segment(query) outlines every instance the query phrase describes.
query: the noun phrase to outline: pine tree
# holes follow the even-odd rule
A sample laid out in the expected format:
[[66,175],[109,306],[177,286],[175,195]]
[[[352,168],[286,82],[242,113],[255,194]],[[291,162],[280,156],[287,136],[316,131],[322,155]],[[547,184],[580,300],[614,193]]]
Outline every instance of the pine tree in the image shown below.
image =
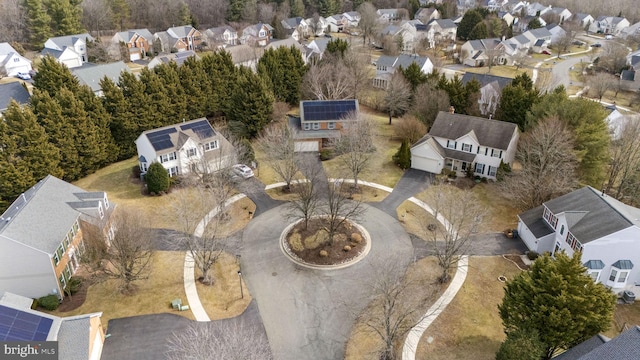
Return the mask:
[[231,103],[231,97],[234,93],[237,86],[236,81],[237,71],[230,54],[225,51],[218,51],[212,54],[204,56],[201,60],[204,71],[207,75],[210,83],[209,100],[210,107],[207,113],[212,114],[220,113],[227,114],[232,110]]
[[502,93],[496,116],[496,118],[505,121],[516,123],[522,132],[531,126],[527,121],[527,114],[534,104],[540,100],[540,93],[534,88],[530,77],[525,73],[515,77],[512,83],[504,87]]
[[338,38],[334,38],[329,41],[326,46],[326,52],[342,58],[349,47],[349,43],[346,40]]
[[393,157],[395,163],[402,169],[407,169],[411,167],[411,156],[409,143],[407,139],[403,139],[401,146],[398,152]]
[[470,40],[470,35],[477,24],[483,21],[482,15],[475,9],[466,12],[461,20],[457,30],[457,37],[461,40]]
[[241,20],[245,4],[245,0],[230,0],[229,4],[227,8],[227,14],[226,18],[227,22],[236,22]]
[[257,70],[259,75],[264,79],[272,90],[278,101],[286,102],[294,106],[300,101],[300,88],[306,68],[301,56],[299,50],[293,47],[287,48],[281,47],[276,49],[270,49],[265,52],[259,61]]
[[265,83],[261,77],[253,73],[250,69],[242,67],[238,70],[237,86],[231,97],[231,103],[233,106],[233,110],[226,114],[230,127],[237,137],[246,137],[251,138],[257,136],[264,126],[268,124],[270,120],[273,107],[274,98],[270,88]]
[[111,19],[113,23],[117,25],[120,31],[124,31],[127,27],[125,26],[129,19],[130,15],[130,8],[126,0],[107,0],[109,7],[111,10]]
[[111,163],[117,159],[119,151],[117,146],[114,140],[109,127],[112,121],[110,113],[106,111],[100,98],[95,95],[92,89],[83,84],[78,92],[74,94],[78,101],[81,102],[84,110],[87,114],[91,127],[95,128],[97,145],[96,150],[93,156],[93,160],[97,166],[95,170],[103,167]]
[[479,23],[475,25],[471,32],[469,33],[468,38],[469,40],[482,39],[486,39],[488,36],[488,30],[486,24],[483,22],[479,22]]
[[205,72],[202,63],[194,57],[189,57],[178,69],[180,82],[184,93],[189,95],[185,96],[188,118],[193,119],[200,118],[211,114],[210,109],[216,105],[209,102],[212,97],[211,92],[211,83],[208,76]]
[[30,44],[37,49],[42,49],[44,44],[52,35],[50,26],[51,22],[51,18],[45,10],[42,0],[25,0],[27,15],[27,25],[29,32],[29,36]]
[[304,4],[302,0],[290,0],[290,16],[293,17],[304,17],[305,9],[305,8]]
[[139,80],[143,86],[145,95],[149,102],[145,106],[147,109],[155,119],[159,126],[166,126],[183,120],[172,117],[171,99],[167,96],[169,95],[164,91],[164,85],[161,79],[154,71],[144,68],[139,75]]
[[568,349],[610,327],[616,300],[615,295],[601,283],[595,283],[581,263],[581,254],[577,252],[571,258],[563,252],[556,252],[553,257],[546,255],[539,257],[528,271],[520,273],[506,285],[504,298],[498,309],[507,335],[519,330],[537,331],[545,349],[545,358],[549,360],[557,349]]
[[64,87],[74,92],[79,91],[79,81],[69,70],[64,64],[59,63],[56,59],[48,55],[43,57],[38,68],[38,72],[34,77],[33,83],[34,87],[41,91],[45,92],[51,96],[54,96],[60,89]]
[[536,29],[542,27],[542,25],[538,17],[536,17],[529,22],[527,26],[528,29]]
[[424,74],[418,65],[414,61],[405,69],[400,66],[402,73],[407,81],[411,86],[412,92],[415,93],[416,88],[421,84],[426,83],[428,79],[427,74]]
[[147,172],[145,175],[145,180],[149,193],[153,193],[158,194],[164,192],[168,190],[170,186],[170,178],[166,170],[160,163],[156,162],[152,162],[149,167]]
[[48,9],[51,20],[51,26],[55,35],[58,36],[70,35],[83,33],[85,31],[81,23],[82,10],[80,6],[80,1],[76,2],[75,0],[48,0]]
[[124,96],[122,91],[114,82],[105,77],[101,82],[101,86],[103,93],[102,99],[104,108],[110,115],[110,120],[109,129],[118,149],[117,152],[117,160],[127,159],[136,155],[135,140],[141,131],[140,130],[136,120],[131,112],[127,101]]
[[154,71],[158,77],[162,84],[162,92],[166,95],[170,102],[170,111],[167,115],[172,123],[175,123],[187,119],[188,115],[187,110],[187,96],[184,91],[179,77],[178,66],[175,62],[171,62],[168,64],[163,64],[154,68]]

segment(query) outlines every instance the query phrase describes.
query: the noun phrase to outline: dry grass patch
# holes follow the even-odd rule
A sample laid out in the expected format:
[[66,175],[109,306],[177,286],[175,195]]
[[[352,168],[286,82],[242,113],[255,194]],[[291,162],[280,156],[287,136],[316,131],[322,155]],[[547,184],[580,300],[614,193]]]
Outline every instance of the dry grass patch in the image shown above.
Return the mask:
[[[422,288],[425,294],[430,294],[430,301],[426,304],[425,308],[420,310],[419,314],[424,314],[428,309],[438,298],[446,288],[447,284],[443,285],[439,284],[437,280],[440,271],[435,257],[427,257],[413,264],[408,268],[403,281],[418,281],[429,285]],[[378,335],[369,327],[361,322],[356,320],[349,339],[346,346],[345,360],[368,360],[373,359],[379,350],[384,347]],[[400,351],[402,348],[402,342],[395,346]],[[365,309],[366,312],[371,310]]]
[[615,309],[614,316],[610,329],[604,334],[611,338],[612,338],[618,335],[630,327],[636,325],[640,325],[640,301],[637,301],[633,304],[618,304]]
[[526,68],[517,68],[514,66],[509,66],[502,65],[498,66],[492,66],[490,71],[488,67],[475,67],[466,69],[468,72],[480,74],[488,74],[510,78],[514,78],[521,73],[526,72],[531,78],[532,74],[532,69]]
[[425,332],[418,346],[416,359],[451,360],[493,360],[501,342],[505,339],[501,320],[498,312],[497,305],[502,302],[504,283],[497,281],[497,276],[506,276],[509,280],[521,271],[514,264],[498,256],[490,257],[470,257],[469,270],[465,283],[454,299]]
[[397,209],[398,218],[406,231],[409,233],[423,238],[424,230],[424,224],[436,224],[436,226],[441,226],[435,218],[427,211],[415,204],[409,201],[404,201]]
[[[196,286],[200,300],[209,317],[213,320],[228,318],[238,316],[247,308],[252,298],[243,280],[242,285],[242,290],[244,298],[241,298],[240,285],[240,278],[237,273],[239,269],[239,265],[235,256],[224,252],[212,268],[212,276],[215,280],[213,285],[208,286],[196,281]],[[198,276],[196,269],[196,276]]]
[[471,190],[476,195],[486,211],[480,229],[481,232],[500,232],[508,228],[517,228],[517,215],[520,211],[514,206],[513,202],[503,194],[498,183],[489,182],[475,185]]
[[159,251],[154,254],[151,273],[149,279],[136,282],[137,291],[129,296],[119,293],[119,280],[111,279],[91,285],[88,290],[85,302],[79,307],[71,311],[65,312],[50,312],[57,316],[69,316],[103,311],[102,322],[106,327],[110,319],[149,314],[153,314],[169,312],[184,316],[190,319],[195,319],[191,311],[178,312],[171,308],[171,300],[178,298],[182,299],[183,303],[187,305],[183,279],[183,273],[185,252],[175,252]]
[[218,223],[218,227],[216,233],[218,236],[225,237],[230,235],[244,228],[251,220],[256,208],[255,204],[247,197],[243,197],[226,208],[227,216],[225,219]]

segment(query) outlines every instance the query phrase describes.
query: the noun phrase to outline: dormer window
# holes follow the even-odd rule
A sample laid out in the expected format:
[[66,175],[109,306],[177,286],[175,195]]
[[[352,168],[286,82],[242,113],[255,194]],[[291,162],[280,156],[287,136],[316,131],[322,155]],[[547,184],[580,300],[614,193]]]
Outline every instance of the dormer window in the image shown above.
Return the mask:
[[266,36],[266,32],[263,30],[262,29],[259,33],[260,38],[261,37],[265,37]]
[[629,260],[619,260],[611,265],[611,269],[609,278],[606,285],[616,288],[624,287],[629,277],[630,272],[633,268],[633,263]]
[[555,229],[557,225],[557,218],[549,209],[545,207],[543,217],[550,226]]
[[472,152],[472,145],[470,144],[463,143],[462,146],[462,150],[466,152]]
[[187,157],[193,157],[197,155],[197,149],[195,148],[189,148],[191,149],[187,149]]

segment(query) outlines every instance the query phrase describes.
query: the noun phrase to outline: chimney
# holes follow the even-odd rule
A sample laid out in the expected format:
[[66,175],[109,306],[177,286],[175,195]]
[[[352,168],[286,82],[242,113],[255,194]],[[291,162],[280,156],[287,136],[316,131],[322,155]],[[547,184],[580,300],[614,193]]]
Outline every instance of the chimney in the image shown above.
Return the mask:
[[452,106],[450,106],[449,111],[449,113],[454,114],[455,112],[455,108]]

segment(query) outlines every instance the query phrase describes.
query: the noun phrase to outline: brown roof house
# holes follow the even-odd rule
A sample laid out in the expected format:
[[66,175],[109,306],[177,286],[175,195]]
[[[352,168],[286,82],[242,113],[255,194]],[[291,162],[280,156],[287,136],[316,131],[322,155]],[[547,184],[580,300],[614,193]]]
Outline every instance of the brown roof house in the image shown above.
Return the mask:
[[163,32],[158,32],[154,34],[154,40],[159,39],[161,45],[161,49],[154,49],[155,51],[162,52],[179,52],[199,49],[202,44],[202,34],[196,29],[189,25],[184,26],[172,27]]
[[124,43],[128,49],[129,53],[129,60],[132,61],[139,60],[147,55],[148,53],[153,52],[153,42],[154,38],[150,31],[146,29],[135,29],[116,33],[111,40],[112,43],[117,44]]
[[312,100],[300,102],[300,117],[289,116],[289,126],[294,131],[295,147],[295,151],[300,152],[317,152],[330,145],[330,140],[340,136],[340,131],[346,118],[352,113],[359,111],[359,105],[357,100],[353,99],[347,100]]

